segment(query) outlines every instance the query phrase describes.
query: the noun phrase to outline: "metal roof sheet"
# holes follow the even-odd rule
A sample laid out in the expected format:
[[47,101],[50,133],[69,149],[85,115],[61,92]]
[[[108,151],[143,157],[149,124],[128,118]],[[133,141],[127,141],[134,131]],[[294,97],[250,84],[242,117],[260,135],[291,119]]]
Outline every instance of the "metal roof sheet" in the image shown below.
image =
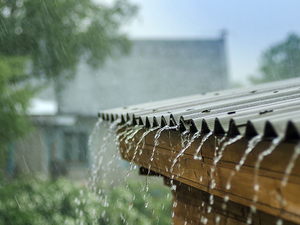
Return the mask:
[[119,108],[102,111],[99,114],[103,119],[112,121],[120,117],[123,122],[131,121],[133,125],[138,124],[147,127],[179,125],[179,130],[201,131],[205,133],[211,131],[218,135],[242,135],[249,138],[259,134],[264,136],[264,138],[273,138],[278,136],[282,136],[289,141],[300,139],[300,78],[291,79],[262,84],[245,88],[227,90],[166,100]]

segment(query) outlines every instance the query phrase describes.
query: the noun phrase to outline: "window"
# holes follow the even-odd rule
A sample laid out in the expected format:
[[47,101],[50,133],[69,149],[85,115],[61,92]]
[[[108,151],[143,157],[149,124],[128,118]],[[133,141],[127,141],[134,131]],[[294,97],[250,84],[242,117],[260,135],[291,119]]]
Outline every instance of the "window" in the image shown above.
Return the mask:
[[74,162],[83,163],[87,162],[87,148],[88,138],[86,133],[81,133],[68,132],[64,133],[64,157],[65,161],[70,162]]

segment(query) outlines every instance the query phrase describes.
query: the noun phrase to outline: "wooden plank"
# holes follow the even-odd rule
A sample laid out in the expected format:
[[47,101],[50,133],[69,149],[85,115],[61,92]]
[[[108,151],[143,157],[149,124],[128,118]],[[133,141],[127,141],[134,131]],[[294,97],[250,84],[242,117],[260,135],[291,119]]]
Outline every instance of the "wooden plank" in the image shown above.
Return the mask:
[[[224,203],[223,199],[217,196],[214,196],[215,201],[213,205],[210,205],[210,195],[206,192],[197,189],[176,181],[172,181],[177,185],[176,191],[173,191],[173,211],[174,213],[173,222],[175,225],[180,224],[201,224],[226,225],[230,224],[235,225],[246,225],[249,212],[250,208],[240,204],[230,201],[226,202],[226,207],[224,207]],[[261,211],[257,211],[252,217],[252,225],[262,225],[275,224],[279,220],[274,216],[269,215]],[[287,221],[282,221],[284,225],[291,225],[294,224]],[[170,181],[166,183],[170,183]]]
[[[235,167],[239,162],[247,147],[248,141],[243,139],[225,148],[223,156],[217,165],[215,171],[212,176],[211,169],[213,166],[213,160],[217,146],[221,150],[224,141],[219,144],[217,139],[212,136],[204,143],[201,151],[198,156],[202,155],[202,160],[194,160],[194,154],[204,136],[197,138],[178,160],[173,169],[171,169],[174,160],[178,154],[182,149],[182,137],[180,133],[175,131],[166,131],[162,132],[158,145],[153,153],[155,131],[145,136],[145,145],[136,146],[140,139],[144,131],[142,129],[138,134],[134,136],[134,140],[127,140],[126,144],[124,140],[120,142],[120,151],[123,158],[129,161],[133,160],[137,164],[146,168],[150,167],[154,171],[168,177],[172,177],[177,180],[199,189],[223,198],[227,195],[231,201],[250,207],[253,203],[254,189],[254,167],[259,154],[270,146],[270,142],[264,141],[258,144],[248,156],[243,167],[235,175],[232,179],[231,185],[231,189],[227,190],[226,185],[231,173],[235,171]],[[294,222],[300,223],[300,159],[297,159],[295,166],[291,173],[288,184],[284,187],[281,186],[281,179],[283,178],[285,170],[293,153],[294,144],[288,143],[282,143],[275,149],[273,153],[265,157],[258,172],[258,180],[261,188],[258,193],[258,201],[256,205],[257,209],[272,215],[281,217]],[[215,179],[216,186],[212,190],[211,183]],[[284,198],[286,203],[282,205],[281,198]]]

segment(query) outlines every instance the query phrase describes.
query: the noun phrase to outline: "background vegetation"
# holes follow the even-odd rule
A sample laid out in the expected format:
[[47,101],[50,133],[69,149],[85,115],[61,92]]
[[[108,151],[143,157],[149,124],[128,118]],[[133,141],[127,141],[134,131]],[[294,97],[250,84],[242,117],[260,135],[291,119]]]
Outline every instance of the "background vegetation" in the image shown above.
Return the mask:
[[259,67],[260,74],[257,76],[251,76],[250,81],[255,84],[273,81],[286,79],[300,76],[300,37],[293,33],[289,34],[285,40],[277,44],[273,45],[264,51],[261,58],[260,63],[260,69]]
[[138,7],[125,0],[119,0],[110,5],[98,4],[91,0],[83,0],[79,1],[73,0],[60,0],[50,1],[32,0],[28,1],[18,0],[7,0],[0,2],[0,85],[0,179],[3,175],[6,167],[9,144],[29,132],[31,126],[26,114],[29,101],[39,88],[30,84],[33,78],[42,88],[45,84],[51,83],[55,86],[56,98],[59,113],[60,98],[66,79],[71,79],[75,76],[78,63],[84,61],[94,68],[98,68],[102,66],[107,58],[115,58],[123,54],[128,54],[130,50],[130,42],[125,33],[121,31],[120,27],[134,16]]
[[97,192],[92,191],[80,186],[74,184],[74,183],[62,178],[52,181],[34,178],[23,177],[6,184],[0,183],[0,225],[39,225],[41,224],[48,225],[75,224],[111,224],[115,225],[122,224],[138,224],[142,225],[159,224],[171,224],[171,200],[170,189],[161,185],[150,184],[148,193],[144,189],[144,185],[135,181],[129,181],[127,187],[122,186],[118,186],[111,188],[100,186]]

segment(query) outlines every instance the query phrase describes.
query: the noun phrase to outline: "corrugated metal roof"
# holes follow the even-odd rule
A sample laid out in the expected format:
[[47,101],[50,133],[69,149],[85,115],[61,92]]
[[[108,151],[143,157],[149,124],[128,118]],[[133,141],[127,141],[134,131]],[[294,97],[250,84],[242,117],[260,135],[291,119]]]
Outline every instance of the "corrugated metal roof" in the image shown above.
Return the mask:
[[241,134],[248,138],[261,134],[266,138],[273,138],[279,136],[284,136],[286,140],[290,141],[300,139],[300,78],[292,79],[257,85],[245,88],[228,90],[184,97],[126,107],[107,110],[99,112],[99,116],[106,120],[114,120],[121,117],[122,122],[131,121],[133,125],[138,124],[148,127],[163,126],[167,125],[171,126],[178,125],[180,130],[199,131],[206,133],[211,131],[218,135],[227,135],[232,136]]

